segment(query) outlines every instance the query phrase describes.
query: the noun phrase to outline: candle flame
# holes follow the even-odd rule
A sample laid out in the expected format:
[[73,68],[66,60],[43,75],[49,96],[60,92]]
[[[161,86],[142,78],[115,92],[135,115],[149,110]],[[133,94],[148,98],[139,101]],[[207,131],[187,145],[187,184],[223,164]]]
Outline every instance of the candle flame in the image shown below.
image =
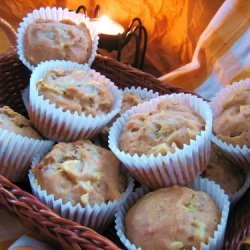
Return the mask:
[[100,18],[101,21],[107,22],[111,21],[111,20],[108,15],[102,15]]
[[105,34],[114,35],[121,34],[124,32],[124,28],[118,23],[110,19],[111,18],[107,15],[102,15],[101,17],[95,20],[92,20],[92,21],[96,27],[98,33],[101,34]]

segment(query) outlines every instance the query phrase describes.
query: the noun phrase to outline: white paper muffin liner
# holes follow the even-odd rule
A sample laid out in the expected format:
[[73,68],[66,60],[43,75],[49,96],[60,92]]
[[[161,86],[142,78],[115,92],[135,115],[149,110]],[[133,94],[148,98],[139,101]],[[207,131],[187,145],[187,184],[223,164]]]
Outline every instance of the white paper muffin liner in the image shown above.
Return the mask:
[[155,98],[159,96],[159,93],[157,92],[153,92],[153,90],[149,90],[146,88],[136,87],[135,86],[128,88],[127,86],[123,91],[123,93],[131,93],[136,94],[142,98],[143,100],[147,100]]
[[[208,163],[210,156],[211,135],[212,123],[212,113],[208,103],[197,97],[189,94],[178,94],[164,95],[134,107],[126,112],[119,118],[115,122],[110,130],[109,137],[109,147],[113,152],[127,168],[131,173],[141,184],[154,189],[161,187],[169,186],[177,184],[186,184],[192,181],[204,170]],[[195,140],[191,140],[189,145],[184,145],[182,149],[176,149],[175,153],[168,153],[164,156],[160,155],[155,156],[152,154],[139,156],[136,154],[132,156],[120,150],[120,146],[119,139],[123,131],[123,127],[132,115],[140,112],[144,112],[157,105],[160,101],[164,101],[168,102],[172,101],[187,105],[204,119],[205,123],[205,129],[200,134],[196,136]]]
[[26,178],[33,158],[35,154],[42,153],[40,154],[46,153],[50,150],[53,145],[52,141],[45,140],[41,140],[30,138],[8,131],[9,130],[0,129],[0,141],[1,145],[0,150],[0,162],[1,160],[0,169],[0,174],[4,176],[13,182],[18,182],[22,181]]
[[[128,174],[124,174],[127,175],[127,185],[126,189],[119,200],[110,201],[106,203],[96,204],[94,206],[88,205],[86,207],[82,207],[79,203],[74,206],[69,202],[63,203],[62,199],[55,199],[54,194],[48,194],[46,190],[42,190],[40,186],[37,182],[31,168],[29,172],[29,180],[31,185],[32,193],[42,202],[49,207],[56,213],[63,217],[77,222],[82,225],[93,229],[97,231],[102,232],[110,223],[114,217],[116,211],[125,201],[129,197],[132,192],[134,185],[134,179]],[[40,156],[37,155],[33,160],[32,164],[32,168],[34,168],[41,158],[41,154]]]
[[245,177],[245,181],[243,185],[237,192],[232,195],[229,195],[229,199],[232,205],[235,205],[240,199],[248,189],[250,186],[250,171],[248,172],[247,172]]
[[47,7],[45,8],[41,8],[37,10],[33,10],[32,12],[27,14],[27,16],[23,18],[22,22],[19,25],[17,36],[17,52],[21,61],[23,62],[25,66],[29,68],[32,71],[36,65],[32,65],[25,57],[25,52],[24,54],[25,49],[24,38],[25,32],[28,26],[36,20],[39,19],[50,19],[59,21],[65,19],[71,20],[77,24],[84,22],[90,32],[92,43],[92,49],[91,56],[87,63],[90,67],[93,62],[95,58],[97,50],[99,37],[96,29],[92,22],[90,22],[90,18],[85,16],[85,15],[80,13],[76,13],[73,11],[69,11],[66,7],[65,9],[53,7],[53,8]]
[[[54,141],[73,141],[84,138],[90,138],[97,134],[119,111],[122,103],[122,92],[107,78],[94,70],[89,69],[88,65],[83,65],[71,62],[61,61],[48,61],[40,64],[35,68],[31,75],[29,93],[29,99],[24,101],[28,109],[29,116],[35,127],[46,137]],[[93,79],[107,85],[107,87],[114,97],[114,103],[110,112],[106,114],[95,116],[90,115],[86,116],[83,112],[80,116],[77,112],[72,113],[68,110],[63,112],[62,107],[57,107],[48,100],[44,100],[43,96],[38,94],[38,91],[36,85],[39,80],[44,78],[48,71],[56,68],[65,69],[78,69],[91,72]]]
[[[248,189],[250,186],[250,172],[248,172],[247,174],[246,172],[245,180],[243,186],[236,192],[232,195],[229,195],[228,193],[229,199],[229,200],[232,206],[234,206],[240,199]],[[207,178],[208,179],[211,181],[212,181],[211,179]],[[215,183],[218,184],[219,186],[219,183]],[[223,189],[222,186],[221,188]]]
[[[209,180],[204,178],[199,177],[189,186],[193,189],[197,191],[202,191],[208,194],[213,200],[221,212],[221,219],[216,231],[214,233],[213,237],[209,239],[209,243],[207,244],[201,243],[201,250],[215,250],[222,249],[225,231],[228,217],[229,209],[230,204],[228,199],[228,195],[225,194],[224,190],[220,188],[220,186]],[[127,249],[132,250],[142,249],[140,247],[136,246],[126,238],[125,222],[124,222],[127,211],[142,197],[150,191],[146,188],[141,188],[134,191],[124,203],[123,205],[115,215],[115,226],[117,234],[121,241]],[[194,247],[191,249],[195,250],[196,248]]]
[[[212,141],[222,150],[226,157],[236,163],[243,168],[247,169],[245,170],[250,170],[250,148],[246,146],[241,147],[238,145],[234,146],[223,141],[216,136],[217,135],[212,134]],[[211,106],[213,114],[214,120],[222,111],[222,105],[223,101],[227,99],[230,95],[238,89],[242,90],[249,89],[250,89],[250,78],[246,79],[238,82],[224,88],[216,94],[214,98],[211,99]]]

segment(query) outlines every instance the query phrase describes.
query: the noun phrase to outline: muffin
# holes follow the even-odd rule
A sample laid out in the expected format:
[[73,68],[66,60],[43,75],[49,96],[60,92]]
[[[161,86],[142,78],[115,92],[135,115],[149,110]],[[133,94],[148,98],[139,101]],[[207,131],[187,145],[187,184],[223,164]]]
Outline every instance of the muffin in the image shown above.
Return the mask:
[[213,126],[213,131],[216,136],[223,141],[234,146],[238,145],[242,148],[245,144],[248,148],[250,145],[250,89],[242,89],[238,88],[231,92],[229,96],[224,100],[222,100],[221,107],[221,111],[219,115],[214,119]]
[[32,158],[38,153],[44,153],[48,151],[52,146],[53,142],[44,140],[36,130],[34,130],[30,121],[7,106],[0,107],[0,140],[1,146],[0,159],[1,163],[0,168],[0,174],[4,176],[10,180],[14,182],[19,182],[24,181],[26,177],[31,164]]
[[65,61],[50,61],[41,63],[33,70],[30,81],[30,87],[27,94],[24,98],[30,118],[36,129],[45,137],[57,142],[71,142],[80,139],[92,138],[100,132],[106,124],[108,124],[119,111],[121,106],[122,98],[122,92],[107,78],[94,70],[91,70],[88,65],[82,65],[77,63]]
[[33,65],[36,65],[43,61],[50,60],[65,60],[74,61],[80,63],[86,63],[90,58],[92,49],[92,45],[91,36],[87,26],[83,23],[76,25],[73,21],[69,20],[62,20],[60,21],[48,19],[38,19],[32,23],[28,26],[24,36],[25,54],[26,59]]
[[188,187],[180,186],[173,186],[169,188],[163,188],[150,193],[149,189],[145,188],[136,189],[128,198],[116,213],[115,227],[118,237],[127,249],[137,250],[142,249],[168,249],[172,250],[189,249],[196,249],[211,250],[222,249],[230,204],[227,196],[220,186],[209,180],[204,178],[197,177]]
[[250,171],[250,142],[249,131],[250,127],[249,123],[250,119],[249,117],[250,111],[250,99],[249,95],[250,91],[250,79],[248,78],[232,84],[223,88],[212,98],[210,103],[214,117],[213,128],[212,141],[222,150],[224,155],[238,166],[246,171]]
[[142,97],[135,93],[124,93],[123,96],[123,100],[120,112],[119,113],[120,115],[126,111],[134,106],[136,106],[144,101],[145,101],[148,99],[144,100],[143,101]]
[[37,83],[38,93],[44,97],[44,99],[48,99],[51,103],[55,103],[57,107],[62,107],[63,112],[68,110],[72,113],[76,112],[79,114],[83,113],[87,116],[88,115],[96,116],[101,115],[108,113],[111,109],[114,102],[114,98],[111,92],[108,88],[102,81],[98,81],[94,79],[91,71],[86,71],[74,69],[67,70],[61,69],[55,69],[49,71],[44,78]]
[[196,177],[202,173],[209,160],[211,140],[212,118],[212,113],[208,103],[193,95],[180,93],[179,94],[164,95],[138,105],[127,111],[119,118],[114,123],[109,132],[109,147],[136,179],[142,184],[152,189],[156,189],[162,187],[166,187],[178,184],[183,185],[193,181]]
[[84,226],[89,227],[100,232],[104,230],[111,222],[116,211],[132,192],[134,185],[134,181],[127,173],[123,171],[120,163],[111,151],[95,145],[88,140],[80,140],[70,143],[59,143],[42,159],[39,157],[35,158],[32,165],[32,169],[29,173],[29,178],[33,194],[42,202],[51,208],[54,212],[67,219],[75,221]]
[[160,101],[155,107],[144,112],[137,113],[132,115],[124,127],[123,132],[120,138],[120,146],[123,151],[133,156],[136,152],[139,156],[143,154],[147,155],[154,154],[155,156],[159,154],[165,155],[169,152],[174,153],[177,148],[182,149],[184,144],[189,144],[191,139],[193,139],[204,130],[205,123],[201,116],[196,113],[188,106],[179,103]]
[[246,178],[244,177],[244,173],[223,155],[217,146],[213,144],[211,148],[211,154],[209,163],[206,169],[203,173],[202,176],[214,181],[222,187],[229,196],[233,195],[243,187]]
[[221,212],[210,196],[204,192],[200,191],[195,191],[189,188],[182,186],[173,186],[173,187],[158,189],[159,190],[147,194],[136,202],[128,211],[125,217],[125,229],[127,238],[138,247],[140,247],[144,250],[158,249],[173,250],[182,249],[191,250],[193,246],[197,249],[201,249],[201,243],[207,244],[209,242],[209,238],[213,237],[216,230],[221,219]]
[[48,194],[54,194],[55,199],[62,199],[63,203],[69,202],[73,205],[80,203],[83,207],[88,204],[93,205],[97,203],[102,203],[111,200],[117,200],[121,198],[121,194],[125,189],[125,180],[121,173],[120,164],[119,160],[109,151],[101,147],[95,145],[88,140],[80,140],[70,143],[58,143],[33,169],[34,174],[38,184],[42,189],[46,190]]
[[89,18],[82,14],[65,9],[54,7],[47,7],[45,8],[35,9],[24,17],[19,25],[17,36],[17,52],[21,61],[31,70],[37,65],[44,61],[53,60],[64,60],[78,62],[78,63],[91,65],[95,58],[99,39],[96,27],[92,25]]
[[32,124],[30,121],[20,114],[16,112],[9,107],[8,106],[4,106],[0,108],[0,128],[4,130],[7,130],[16,134],[19,135],[29,138],[37,139],[38,140],[42,140],[42,138],[38,133],[37,131],[33,129]]

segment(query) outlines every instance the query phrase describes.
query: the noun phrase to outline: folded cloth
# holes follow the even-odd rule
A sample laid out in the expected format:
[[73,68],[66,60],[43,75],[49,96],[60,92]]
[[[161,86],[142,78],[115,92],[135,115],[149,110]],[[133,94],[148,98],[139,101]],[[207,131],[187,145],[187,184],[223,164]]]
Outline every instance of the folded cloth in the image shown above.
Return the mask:
[[183,88],[195,91],[206,99],[210,99],[216,92],[224,86],[245,78],[250,77],[250,21],[250,1],[242,0],[226,0],[215,15],[200,37],[198,42],[191,62],[159,78],[162,82],[169,84],[176,85]]

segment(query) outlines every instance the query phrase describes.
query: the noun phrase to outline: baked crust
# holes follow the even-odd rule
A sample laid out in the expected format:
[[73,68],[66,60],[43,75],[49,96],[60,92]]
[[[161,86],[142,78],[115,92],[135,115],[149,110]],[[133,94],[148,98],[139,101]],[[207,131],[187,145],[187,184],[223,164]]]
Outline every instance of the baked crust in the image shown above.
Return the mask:
[[54,194],[56,199],[62,199],[64,203],[69,202],[73,205],[80,203],[83,207],[88,204],[92,205],[96,203],[102,203],[111,200],[115,200],[120,198],[122,193],[125,189],[125,180],[120,171],[120,162],[111,151],[95,145],[88,140],[80,140],[70,143],[65,143],[61,142],[54,146],[52,150],[44,157],[40,163],[36,165],[33,171],[36,177],[38,183],[42,189],[46,190],[48,194]]
[[157,155],[160,153],[165,156],[169,152],[173,153],[178,148],[182,149],[184,144],[189,144],[191,139],[194,139],[205,128],[205,123],[201,116],[197,114],[187,106],[177,103],[168,103],[161,101],[163,102],[158,103],[156,107],[145,112],[137,113],[131,116],[127,123],[125,124],[123,132],[120,138],[120,146],[121,150],[132,155],[136,153],[139,155],[145,154],[147,155],[151,154]]
[[92,50],[92,42],[90,33],[88,29],[84,23],[77,25],[73,22],[69,20],[63,20],[59,21],[47,19],[48,20],[38,19],[28,26],[24,36],[25,55],[26,59],[33,65],[36,65],[43,61],[50,60],[67,60],[76,62],[81,63],[86,63],[90,59]]
[[67,111],[68,110],[72,113],[76,112],[79,114],[91,115],[94,116],[106,114],[111,110],[114,102],[114,98],[111,92],[103,82],[94,80],[91,72],[80,70],[70,70],[56,69],[48,72],[44,79],[40,80],[37,84],[39,94],[44,96],[44,99],[49,99],[51,103],[55,103],[57,107],[62,107],[63,111]]

